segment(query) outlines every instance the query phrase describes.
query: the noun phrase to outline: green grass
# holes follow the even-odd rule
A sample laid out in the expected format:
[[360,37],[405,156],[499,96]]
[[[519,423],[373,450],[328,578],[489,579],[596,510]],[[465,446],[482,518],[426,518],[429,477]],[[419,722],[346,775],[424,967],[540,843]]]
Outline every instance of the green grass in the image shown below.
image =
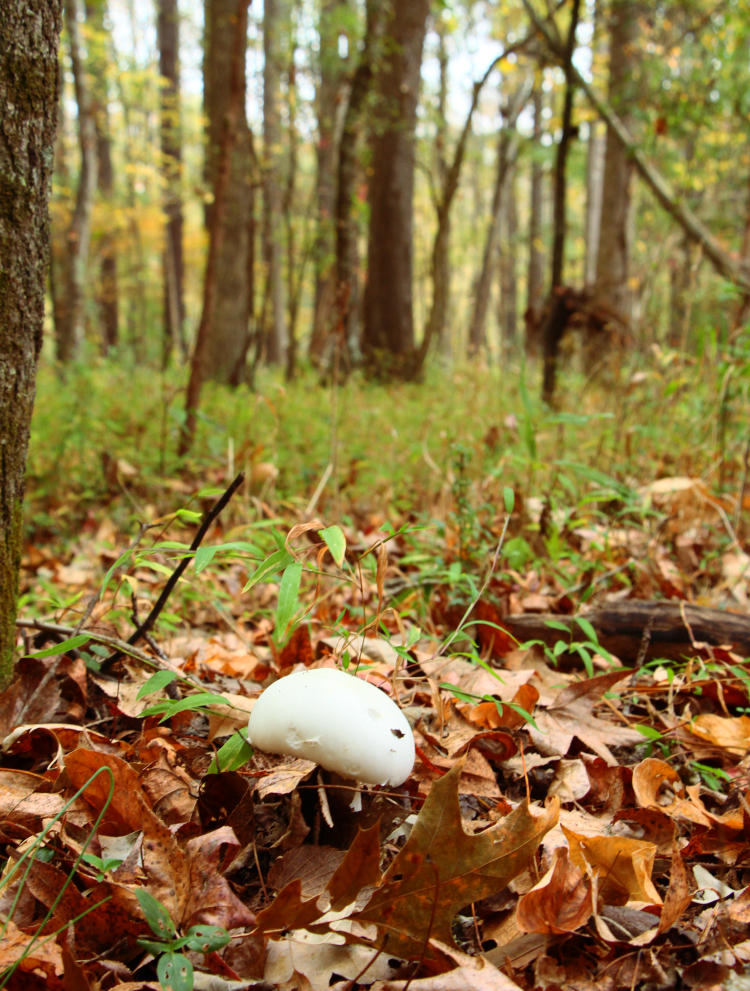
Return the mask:
[[[257,390],[205,388],[195,445],[188,458],[180,463],[175,452],[183,405],[184,371],[167,374],[99,361],[70,369],[64,382],[47,366],[40,371],[28,466],[26,519],[30,534],[64,537],[76,533],[88,516],[111,515],[119,527],[184,507],[199,490],[228,483],[232,470],[250,469],[255,461],[271,462],[279,472],[274,482],[255,490],[291,519],[304,510],[329,462],[335,467],[315,509],[325,520],[385,518],[397,525],[407,519],[445,521],[458,507],[476,537],[502,507],[503,488],[513,487],[522,501],[545,499],[572,518],[616,517],[635,507],[634,488],[666,474],[699,476],[716,492],[721,468],[724,487],[734,494],[741,476],[745,425],[742,410],[750,379],[747,366],[734,372],[729,395],[721,391],[722,365],[672,359],[642,369],[642,379],[615,387],[590,384],[574,373],[564,374],[557,412],[543,407],[538,399],[537,370],[459,368],[450,372],[432,367],[423,384],[372,384],[357,374],[336,389],[321,386],[309,370],[290,385],[269,371],[260,375]],[[235,502],[234,513],[254,511],[248,500]]]

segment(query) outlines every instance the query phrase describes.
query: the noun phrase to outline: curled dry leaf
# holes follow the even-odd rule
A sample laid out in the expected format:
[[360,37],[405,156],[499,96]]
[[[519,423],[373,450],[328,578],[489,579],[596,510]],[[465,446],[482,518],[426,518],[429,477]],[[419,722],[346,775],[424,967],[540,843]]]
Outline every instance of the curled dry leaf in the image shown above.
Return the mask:
[[559,934],[572,932],[586,924],[593,911],[591,886],[581,870],[570,862],[567,848],[561,847],[555,851],[553,865],[541,880],[528,892],[519,899],[516,916],[520,928],[525,931],[548,934]]
[[720,748],[725,749],[734,756],[744,757],[750,750],[750,716],[744,715],[737,717],[720,716],[712,713],[705,713],[694,718],[688,728],[692,734]]
[[651,875],[657,848],[654,844],[619,836],[586,836],[574,833],[563,826],[563,832],[569,844],[571,861],[584,872],[591,870],[599,879],[599,890],[602,898],[606,903],[619,904],[634,902],[660,905],[662,900],[651,879]]

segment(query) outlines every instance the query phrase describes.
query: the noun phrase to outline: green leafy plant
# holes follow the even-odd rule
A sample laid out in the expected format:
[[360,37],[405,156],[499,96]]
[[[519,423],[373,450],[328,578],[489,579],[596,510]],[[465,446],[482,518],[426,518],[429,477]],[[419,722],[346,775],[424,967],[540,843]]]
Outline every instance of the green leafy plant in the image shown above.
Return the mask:
[[109,897],[100,900],[53,932],[40,936],[61,901],[79,866],[87,858],[87,850],[105,814],[114,793],[114,777],[110,768],[102,767],[93,773],[50,821],[30,846],[14,864],[8,866],[0,879],[0,896],[15,878],[17,886],[8,910],[0,920],[0,942],[4,938],[17,907],[35,859],[49,861],[53,854],[46,845],[47,839],[54,827],[97,777],[104,773],[109,779],[109,790],[101,809],[84,841],[79,854],[71,867],[63,884],[19,957],[11,966],[0,972],[0,989],[5,988],[15,972],[32,951],[52,940],[69,924],[73,924],[108,901]]
[[135,894],[145,918],[156,939],[139,938],[138,943],[157,959],[157,976],[162,987],[167,991],[192,991],[194,983],[194,969],[191,960],[180,951],[185,949],[204,954],[217,951],[227,945],[231,937],[223,927],[204,924],[191,926],[184,935],[179,935],[177,929],[164,905],[145,889],[137,889]]

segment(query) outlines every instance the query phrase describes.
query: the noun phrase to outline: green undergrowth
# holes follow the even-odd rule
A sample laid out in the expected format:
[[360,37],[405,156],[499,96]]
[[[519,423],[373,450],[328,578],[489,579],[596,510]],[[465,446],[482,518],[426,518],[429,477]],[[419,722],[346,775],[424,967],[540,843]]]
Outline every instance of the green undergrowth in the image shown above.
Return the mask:
[[[28,467],[26,522],[30,538],[62,540],[79,532],[84,521],[110,516],[121,530],[190,504],[191,497],[205,487],[227,485],[236,471],[245,470],[249,479],[244,498],[234,500],[227,513],[240,519],[252,511],[251,500],[257,496],[292,520],[309,508],[329,520],[444,520],[452,514],[462,541],[476,548],[491,537],[491,518],[501,507],[503,489],[512,487],[522,503],[542,499],[559,512],[586,517],[628,515],[634,489],[664,475],[700,476],[712,491],[736,492],[742,468],[749,375],[743,364],[679,359],[671,354],[656,356],[650,364],[621,375],[620,383],[595,384],[571,372],[563,377],[556,411],[540,404],[537,367],[430,369],[423,384],[373,384],[356,374],[339,387],[321,386],[313,371],[303,371],[292,384],[270,371],[259,375],[256,391],[208,386],[204,391],[195,446],[186,460],[176,458],[176,442],[183,414],[184,371],[160,372],[99,359],[70,369],[62,380],[50,366],[40,369]],[[329,475],[313,506],[311,500],[325,474]],[[510,543],[522,564],[524,546]]]

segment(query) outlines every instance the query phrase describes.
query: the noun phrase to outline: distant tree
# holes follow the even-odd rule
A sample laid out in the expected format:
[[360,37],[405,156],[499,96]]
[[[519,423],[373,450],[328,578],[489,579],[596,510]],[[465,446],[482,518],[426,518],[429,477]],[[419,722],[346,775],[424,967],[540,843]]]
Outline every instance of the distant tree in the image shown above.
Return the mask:
[[[315,362],[322,359],[326,343],[334,329],[336,293],[335,220],[336,200],[336,167],[338,162],[343,119],[342,109],[346,107],[347,92],[350,82],[348,67],[352,60],[349,49],[354,40],[345,29],[349,16],[353,14],[350,0],[322,0],[320,8],[315,108],[317,120],[316,153],[316,227],[313,255],[315,276],[313,324],[309,347],[309,355]],[[345,50],[340,50],[340,40],[345,42]]]
[[493,276],[497,270],[496,258],[501,219],[507,198],[506,181],[512,170],[517,151],[517,140],[515,132],[516,121],[529,95],[529,88],[523,83],[508,100],[508,105],[504,110],[498,139],[494,187],[480,270],[476,280],[468,337],[468,357],[475,357],[487,347],[486,334],[486,320]]
[[0,19],[0,105],[4,108],[0,118],[0,261],[0,436],[3,440],[0,461],[0,687],[11,678],[16,640],[15,624],[22,539],[22,516],[26,459],[38,361],[42,343],[46,271],[49,247],[48,202],[57,110],[58,70],[58,42],[61,23],[61,1],[53,0],[35,5],[22,0],[6,0]]
[[349,365],[353,345],[358,346],[361,291],[358,271],[359,253],[359,225],[355,210],[358,183],[362,174],[360,152],[364,137],[366,112],[371,94],[378,45],[381,32],[384,13],[381,0],[367,0],[364,36],[349,88],[349,94],[344,113],[336,167],[335,223],[335,258],[336,304],[334,332],[329,339],[328,354],[324,363]]
[[182,153],[181,131],[179,10],[176,0],[157,0],[157,41],[159,52],[159,70],[161,79],[159,108],[160,122],[161,169],[164,189],[163,204],[165,219],[165,242],[162,256],[164,364],[172,350],[177,349],[186,357],[186,344],[184,331],[185,311],[184,291],[183,214],[181,187]]
[[118,276],[117,270],[116,229],[110,219],[114,210],[114,170],[109,108],[109,85],[108,66],[111,55],[111,40],[107,12],[108,0],[86,0],[86,17],[89,44],[88,65],[91,74],[93,111],[96,147],[98,193],[100,201],[107,211],[106,219],[97,232],[96,256],[98,261],[99,275],[95,291],[100,326],[102,351],[106,353],[118,344],[119,335]]
[[[601,220],[598,244],[596,272],[596,291],[610,309],[619,315],[623,323],[629,322],[632,304],[628,278],[632,220],[631,213],[631,192],[633,165],[628,153],[610,126],[607,130],[601,205]],[[630,0],[610,0],[609,17],[609,69],[608,102],[626,128],[630,128],[632,119],[631,108],[635,105],[638,47],[638,22],[639,4]]]
[[428,0],[383,0],[385,13],[383,46],[376,61],[374,89],[375,107],[372,124],[370,181],[368,194],[369,216],[367,282],[364,301],[363,350],[368,371],[410,378],[419,370],[415,340],[413,306],[413,202],[416,116],[423,45],[430,5]]
[[78,0],[64,0],[65,20],[78,115],[77,120],[80,163],[74,210],[66,235],[65,254],[63,260],[63,278],[57,287],[63,298],[61,303],[55,308],[56,320],[55,328],[56,356],[63,365],[77,356],[85,332],[85,313],[87,273],[91,236],[92,212],[97,180],[96,128],[90,88],[81,36]]
[[573,62],[580,8],[580,0],[572,0],[569,23],[562,60],[562,65],[565,75],[561,133],[556,152],[554,176],[553,203],[553,239],[550,270],[550,289],[546,315],[542,328],[543,370],[542,395],[545,401],[551,402],[554,397],[559,346],[569,318],[563,284],[567,222],[567,160],[570,143],[575,133],[572,115],[576,80]]
[[283,274],[283,239],[284,231],[282,211],[283,200],[281,112],[281,79],[284,63],[282,37],[286,19],[286,0],[265,0],[263,22],[264,67],[263,76],[263,227],[262,236],[265,277],[263,316],[263,330],[265,341],[265,357],[268,362],[278,364],[284,360],[288,343],[288,331],[285,309],[285,290]]
[[[215,263],[216,286],[211,317],[211,331],[205,343],[204,372],[206,378],[232,385],[237,383],[244,377],[244,366],[250,339],[250,319],[252,304],[249,291],[248,260],[251,252],[252,220],[252,169],[250,136],[245,111],[246,74],[244,55],[239,65],[240,75],[236,82],[242,93],[236,113],[232,115],[231,152],[228,163],[229,170],[226,180],[223,230]],[[215,189],[218,178],[220,150],[228,119],[231,88],[227,83],[227,68],[232,62],[239,17],[237,0],[206,0],[205,13],[204,102],[207,118],[206,177],[209,189]],[[206,210],[209,231],[215,203]],[[247,2],[242,15],[246,24]]]
[[544,178],[542,163],[540,157],[542,150],[541,140],[543,132],[543,92],[541,84],[541,72],[538,72],[533,93],[533,126],[531,164],[529,187],[528,233],[528,259],[526,284],[525,337],[525,351],[530,356],[536,356],[540,349],[539,333],[544,299],[544,260],[542,247],[543,195]]

